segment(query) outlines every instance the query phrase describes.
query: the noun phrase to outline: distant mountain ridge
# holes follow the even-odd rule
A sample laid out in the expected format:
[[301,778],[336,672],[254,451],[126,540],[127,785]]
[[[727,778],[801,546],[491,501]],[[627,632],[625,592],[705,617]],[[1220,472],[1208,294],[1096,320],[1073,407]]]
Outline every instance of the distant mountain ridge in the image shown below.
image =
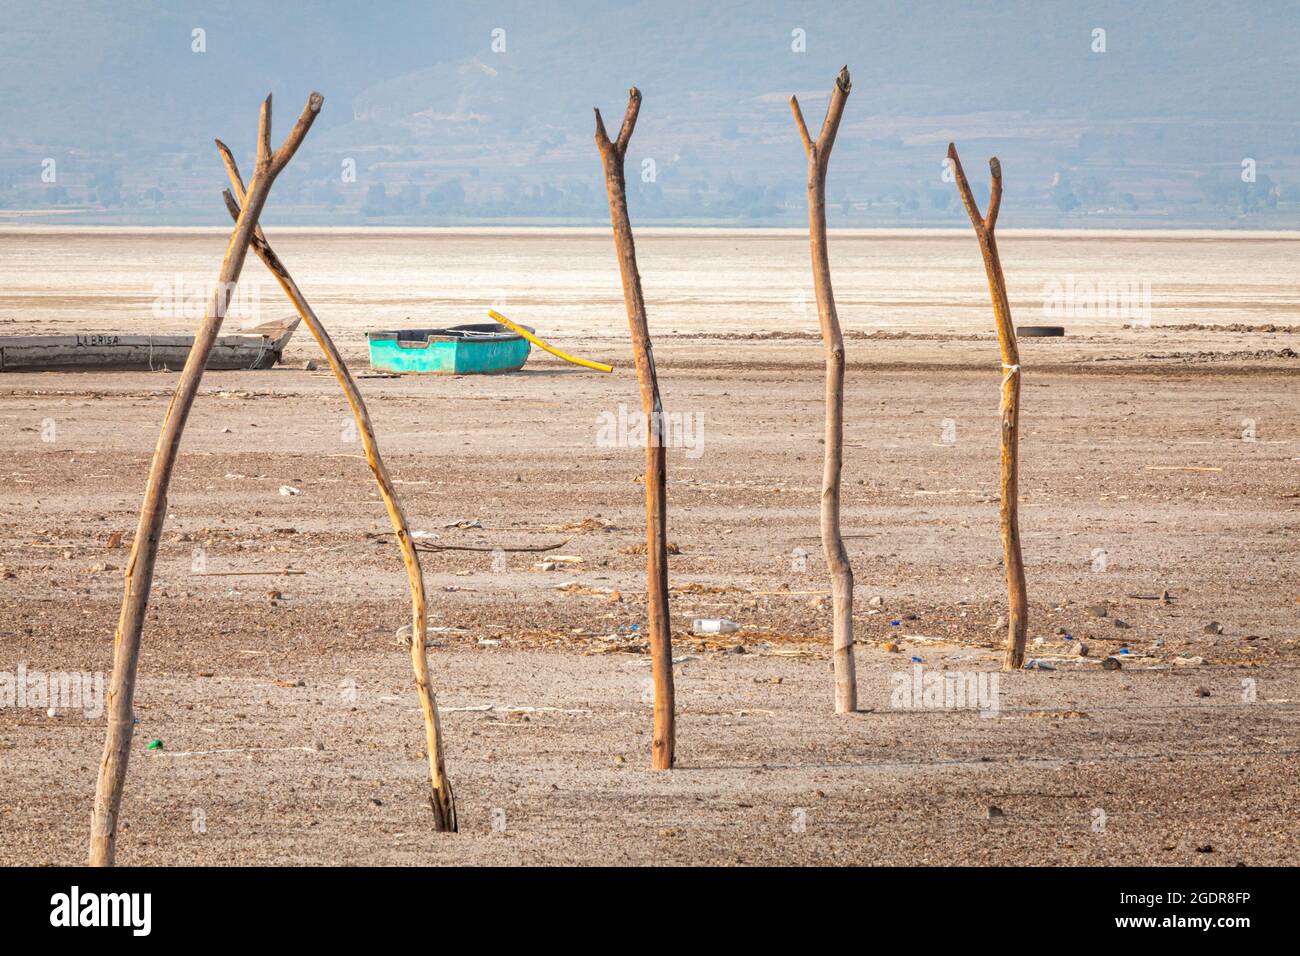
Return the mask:
[[[1276,227],[1294,219],[1300,190],[1300,2],[1150,4],[1041,2],[779,3],[768,0],[708,5],[669,0],[543,5],[504,1],[481,9],[457,3],[267,5],[238,0],[205,10],[152,0],[126,6],[82,0],[56,5],[17,0],[0,6],[0,209],[49,209],[64,221],[220,222],[210,196],[220,177],[210,140],[219,135],[245,156],[252,152],[259,99],[273,91],[281,131],[313,87],[328,97],[322,119],[267,212],[305,222],[588,221],[603,214],[591,138],[593,105],[617,116],[634,82],[646,96],[634,147],[639,163],[634,210],[654,221],[791,222],[798,220],[801,159],[785,101],[793,91],[817,114],[840,64],[849,63],[854,86],[830,180],[838,218],[847,223],[921,224],[959,221],[951,189],[940,177],[943,145],[954,136],[973,159],[999,151],[1027,224],[1265,224]],[[64,178],[53,185],[35,176],[43,159],[55,158]],[[1255,162],[1254,180],[1242,179],[1243,161]]]

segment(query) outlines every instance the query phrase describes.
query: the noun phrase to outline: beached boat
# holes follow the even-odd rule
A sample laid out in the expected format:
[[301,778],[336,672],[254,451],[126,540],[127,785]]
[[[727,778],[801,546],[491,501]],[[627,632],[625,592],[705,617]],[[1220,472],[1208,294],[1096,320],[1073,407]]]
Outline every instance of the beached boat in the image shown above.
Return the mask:
[[499,323],[462,324],[447,328],[368,332],[371,367],[378,371],[401,373],[462,374],[492,374],[518,371],[526,363],[530,350],[530,341]]
[[[0,336],[0,371],[107,370],[181,370],[195,341],[193,335],[127,335],[100,333],[96,334]],[[283,351],[300,320],[295,316],[291,319],[277,320],[241,330],[241,334],[219,336],[205,368],[219,370],[245,370],[269,368],[279,362]]]

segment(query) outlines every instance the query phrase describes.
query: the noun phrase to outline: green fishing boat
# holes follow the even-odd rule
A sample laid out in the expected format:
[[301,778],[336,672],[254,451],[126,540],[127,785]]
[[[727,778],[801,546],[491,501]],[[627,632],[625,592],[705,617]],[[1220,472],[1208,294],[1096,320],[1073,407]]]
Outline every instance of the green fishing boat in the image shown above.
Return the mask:
[[526,363],[530,350],[530,341],[499,323],[461,324],[447,328],[378,331],[367,333],[372,370],[405,374],[492,374],[518,371]]

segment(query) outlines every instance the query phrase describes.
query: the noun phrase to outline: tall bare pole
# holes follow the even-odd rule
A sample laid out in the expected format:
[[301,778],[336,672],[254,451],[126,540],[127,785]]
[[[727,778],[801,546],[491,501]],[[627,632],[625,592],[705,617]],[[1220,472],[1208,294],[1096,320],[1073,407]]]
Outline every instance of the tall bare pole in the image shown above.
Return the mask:
[[[444,752],[436,698],[430,684],[426,652],[427,642],[427,603],[420,562],[410,534],[408,521],[378,448],[377,439],[362,396],[343,358],[324,327],[258,225],[254,231],[251,247],[276,279],[316,339],[349,403],[361,437],[364,451],[389,515],[407,574],[412,606],[411,660],[424,719],[431,784],[430,804],[433,810],[435,831],[454,832],[458,830],[454,795],[444,767]],[[219,139],[217,143],[232,188],[223,194],[231,215],[237,222],[245,197],[244,184],[233,155]]]
[[811,139],[796,97],[792,96],[790,103],[807,156],[809,228],[813,277],[826,360],[825,388],[824,461],[820,516],[822,542],[831,580],[833,608],[833,659],[835,679],[835,712],[852,713],[858,709],[852,620],[854,577],[840,527],[840,491],[843,456],[843,421],[845,350],[833,295],[828,254],[825,203],[825,181],[831,153],[851,86],[847,65],[839,73],[817,141]]
[[150,594],[158,546],[166,514],[167,493],[185,425],[240,273],[257,223],[275,179],[293,157],[322,108],[323,97],[314,91],[290,134],[278,151],[270,150],[272,101],[269,95],[261,107],[256,167],[247,198],[229,241],[216,286],[169,405],[156,446],[134,540],[125,571],[125,590],[114,645],[113,671],[107,696],[108,725],[92,814],[89,862],[96,867],[114,864],[117,826],[133,731],[133,702],[142,630]]
[[954,144],[949,143],[948,154],[963,203],[974,227],[986,269],[1000,347],[1003,376],[1001,384],[1000,529],[1008,587],[1008,637],[1002,670],[1018,670],[1023,666],[1028,622],[1028,602],[1018,522],[1018,447],[1021,368],[1015,329],[1012,321],[1007,290],[996,241],[995,228],[1003,190],[1000,162],[996,157],[990,158],[991,188],[987,214],[982,216],[973,197]]
[[660,771],[673,768],[675,752],[675,711],[668,590],[666,510],[666,470],[662,407],[625,192],[624,159],[640,108],[641,94],[634,86],[629,93],[629,100],[616,142],[610,142],[599,109],[595,110],[596,126],[595,139],[602,158],[612,224],[634,352],[643,410],[647,420],[646,462],[645,479],[647,527],[647,604],[649,637],[655,695],[652,768]]

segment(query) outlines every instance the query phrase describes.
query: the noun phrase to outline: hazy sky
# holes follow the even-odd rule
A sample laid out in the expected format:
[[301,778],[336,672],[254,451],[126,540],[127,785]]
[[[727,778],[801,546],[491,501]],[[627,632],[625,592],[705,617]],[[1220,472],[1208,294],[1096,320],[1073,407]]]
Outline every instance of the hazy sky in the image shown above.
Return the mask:
[[640,187],[633,208],[646,220],[788,224],[797,211],[803,163],[785,100],[796,91],[817,120],[838,67],[849,64],[854,87],[830,178],[836,216],[845,223],[925,224],[956,219],[951,185],[942,179],[943,146],[955,137],[972,167],[996,151],[1008,172],[1008,215],[1029,224],[1296,225],[1300,189],[1300,2],[1081,3],[1077,2],[741,3],[642,2],[490,3],[101,3],[75,0],[66,3],[4,2],[0,50],[0,210],[42,209],[64,221],[220,222],[220,171],[210,140],[221,135],[244,157],[251,151],[260,97],[274,92],[281,134],[313,88],[326,94],[325,112],[267,214],[305,222],[600,221],[600,184],[591,133],[593,104],[617,116],[633,83],[646,95],[633,150]]

